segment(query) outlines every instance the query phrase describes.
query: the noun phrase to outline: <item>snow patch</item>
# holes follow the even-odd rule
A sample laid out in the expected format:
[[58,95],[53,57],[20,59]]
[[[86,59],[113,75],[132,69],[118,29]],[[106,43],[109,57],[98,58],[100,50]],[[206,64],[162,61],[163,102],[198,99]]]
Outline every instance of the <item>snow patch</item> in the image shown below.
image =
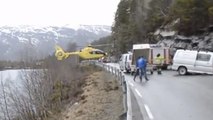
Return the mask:
[[35,38],[31,38],[31,44],[36,45],[38,45],[40,41],[39,40]]
[[12,32],[8,29],[1,29],[1,32],[9,34]]
[[8,39],[3,39],[2,41],[3,43],[8,45],[10,43],[6,40]]
[[17,36],[17,37],[19,41],[20,42],[25,43],[29,43],[29,40],[25,38]]
[[110,32],[111,32],[110,28],[108,26],[96,25],[91,26],[89,25],[80,25],[80,28],[78,29],[84,30],[95,33],[96,34],[100,34],[101,31]]
[[67,24],[61,27],[70,28],[76,30],[78,30],[80,27],[80,25],[75,25]]

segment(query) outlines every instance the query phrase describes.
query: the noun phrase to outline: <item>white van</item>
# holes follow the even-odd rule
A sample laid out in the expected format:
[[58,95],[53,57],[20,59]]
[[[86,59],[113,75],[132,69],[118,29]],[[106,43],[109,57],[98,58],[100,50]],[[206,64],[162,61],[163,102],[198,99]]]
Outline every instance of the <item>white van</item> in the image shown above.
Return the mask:
[[132,61],[132,53],[131,52],[127,52],[129,53],[122,54],[120,58],[119,63],[120,70],[128,73],[132,70],[131,69],[130,65]]
[[174,56],[173,61],[172,69],[175,70],[177,70],[180,75],[184,75],[188,72],[195,73],[200,73],[213,74],[213,52],[196,51],[192,50],[177,50]]

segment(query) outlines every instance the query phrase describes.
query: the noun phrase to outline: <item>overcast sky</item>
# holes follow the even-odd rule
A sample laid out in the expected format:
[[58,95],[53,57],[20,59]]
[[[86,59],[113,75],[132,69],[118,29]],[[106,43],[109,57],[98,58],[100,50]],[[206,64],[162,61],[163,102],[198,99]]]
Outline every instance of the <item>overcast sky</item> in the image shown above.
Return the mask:
[[55,25],[59,26],[67,24],[76,25],[80,24],[93,25],[112,25],[117,7],[118,4],[120,0],[0,0],[0,26],[9,25],[9,26],[18,25],[35,25],[40,26]]

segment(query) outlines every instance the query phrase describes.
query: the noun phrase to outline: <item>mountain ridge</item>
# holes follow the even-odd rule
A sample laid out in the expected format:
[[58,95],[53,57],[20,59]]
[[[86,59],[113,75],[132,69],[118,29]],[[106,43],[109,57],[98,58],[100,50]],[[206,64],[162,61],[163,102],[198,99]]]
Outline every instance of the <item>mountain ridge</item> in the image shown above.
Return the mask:
[[[0,27],[0,46],[1,50],[0,53],[1,55],[0,60],[20,60],[25,59],[24,57],[42,58],[48,55],[53,54],[54,50],[54,47],[56,44],[60,45],[66,49],[68,43],[75,43],[78,45],[83,46],[87,45],[93,41],[109,35],[110,35],[111,31],[111,27],[110,26],[102,25],[80,25],[74,28],[71,28],[73,27],[67,25],[59,27],[60,26],[46,26],[42,27],[25,25],[23,26],[13,26],[15,27],[8,26],[4,26]],[[30,55],[23,55],[25,54],[32,54]]]

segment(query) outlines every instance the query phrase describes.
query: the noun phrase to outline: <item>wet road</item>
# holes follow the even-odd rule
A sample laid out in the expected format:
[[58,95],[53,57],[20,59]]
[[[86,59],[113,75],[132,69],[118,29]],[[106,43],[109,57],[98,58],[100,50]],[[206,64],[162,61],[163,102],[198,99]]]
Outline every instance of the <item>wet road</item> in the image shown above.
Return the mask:
[[145,119],[162,120],[213,120],[213,76],[209,75],[193,75],[179,76],[177,72],[173,71],[163,71],[163,75],[157,75],[156,71],[153,75],[148,76],[151,81],[145,82],[144,80],[141,84],[138,77],[135,83],[133,80],[133,77],[130,75],[125,75],[126,80],[128,83],[136,98],[141,111]]

